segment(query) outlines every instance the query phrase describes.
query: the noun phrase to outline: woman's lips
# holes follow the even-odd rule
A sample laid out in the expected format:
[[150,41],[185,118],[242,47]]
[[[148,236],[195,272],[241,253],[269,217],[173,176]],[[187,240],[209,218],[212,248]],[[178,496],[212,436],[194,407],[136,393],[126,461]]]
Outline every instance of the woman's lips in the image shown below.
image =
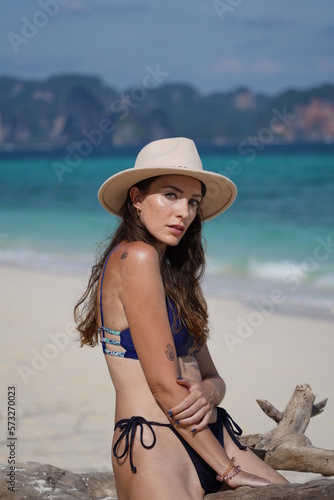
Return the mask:
[[184,231],[185,230],[184,226],[178,225],[171,225],[167,227],[171,230],[172,234],[177,235],[181,235]]

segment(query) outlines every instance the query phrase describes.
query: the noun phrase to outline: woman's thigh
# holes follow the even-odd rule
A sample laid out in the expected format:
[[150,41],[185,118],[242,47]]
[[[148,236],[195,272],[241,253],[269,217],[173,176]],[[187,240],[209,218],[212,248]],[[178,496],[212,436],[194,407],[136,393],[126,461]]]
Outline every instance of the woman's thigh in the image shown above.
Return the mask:
[[[172,498],[176,500],[202,500],[204,495],[196,470],[187,452],[180,441],[168,427],[154,427],[156,438],[156,443],[152,449],[145,449],[140,442],[139,429],[137,428],[132,454],[133,462],[137,470],[136,474],[131,471],[128,453],[123,459],[119,460],[112,456],[112,461],[118,496],[119,500],[136,500],[147,497],[151,500],[166,500]],[[152,442],[152,436],[144,431],[144,443],[148,444]],[[117,431],[114,440],[118,438]],[[122,444],[120,450],[123,450]]]
[[283,483],[288,483],[288,481],[280,474],[270,466],[267,464],[249,449],[245,451],[238,448],[229,435],[224,427],[224,440],[225,450],[227,454],[230,458],[235,457],[236,461],[235,460],[236,465],[240,465],[242,470],[249,473],[265,478],[276,484]]

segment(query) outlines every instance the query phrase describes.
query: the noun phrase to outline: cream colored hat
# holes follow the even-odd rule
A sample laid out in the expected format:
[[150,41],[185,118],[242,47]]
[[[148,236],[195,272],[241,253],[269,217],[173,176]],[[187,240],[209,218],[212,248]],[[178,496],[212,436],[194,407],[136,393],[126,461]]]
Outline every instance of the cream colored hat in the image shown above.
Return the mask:
[[108,178],[99,189],[98,198],[101,204],[105,209],[113,214],[118,215],[120,210],[126,199],[129,189],[140,181],[154,176],[179,174],[195,178],[203,182],[206,187],[206,193],[201,202],[201,207],[203,215],[203,220],[214,218],[228,208],[233,202],[238,192],[233,182],[223,175],[203,170],[203,166],[194,142],[190,139],[181,137],[157,140],[152,142],[147,145],[139,152],[133,168],[122,171]]

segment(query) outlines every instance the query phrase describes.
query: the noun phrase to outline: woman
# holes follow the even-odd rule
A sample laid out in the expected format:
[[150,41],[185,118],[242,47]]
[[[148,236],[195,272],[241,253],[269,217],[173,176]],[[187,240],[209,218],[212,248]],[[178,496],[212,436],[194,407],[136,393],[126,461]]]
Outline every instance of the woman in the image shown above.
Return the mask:
[[201,291],[200,280],[204,272],[204,254],[201,239],[202,222],[218,215],[231,205],[236,195],[235,185],[224,176],[204,171],[195,144],[185,137],[154,141],[142,149],[133,168],[112,176],[100,188],[99,199],[104,208],[123,219],[108,247],[93,270],[85,293],[74,309],[82,344],[97,345],[99,336],[116,393],[115,428],[112,447],[112,462],[119,500],[146,499],[202,499],[205,494],[218,491],[224,481],[231,489],[243,485],[255,486],[287,482],[284,478],[239,443],[234,433],[240,434],[241,430],[223,409],[218,407],[225,395],[225,384],[216,369],[207,348],[208,324],[207,306]]

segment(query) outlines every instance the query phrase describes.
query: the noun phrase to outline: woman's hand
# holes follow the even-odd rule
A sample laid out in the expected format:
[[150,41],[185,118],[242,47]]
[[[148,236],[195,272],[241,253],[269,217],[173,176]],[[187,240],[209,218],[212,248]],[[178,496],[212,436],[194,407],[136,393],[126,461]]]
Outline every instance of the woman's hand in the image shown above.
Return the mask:
[[175,423],[182,425],[194,425],[192,432],[199,431],[203,429],[214,420],[215,414],[214,393],[211,381],[210,380],[196,381],[185,378],[178,378],[177,382],[188,389],[189,393],[187,397],[178,405],[170,409],[171,410],[167,413],[172,416]]
[[272,484],[270,480],[264,478],[256,475],[250,474],[244,471],[240,471],[237,475],[232,478],[225,481],[228,486],[233,489],[243,486],[257,487],[262,486],[266,486]]

